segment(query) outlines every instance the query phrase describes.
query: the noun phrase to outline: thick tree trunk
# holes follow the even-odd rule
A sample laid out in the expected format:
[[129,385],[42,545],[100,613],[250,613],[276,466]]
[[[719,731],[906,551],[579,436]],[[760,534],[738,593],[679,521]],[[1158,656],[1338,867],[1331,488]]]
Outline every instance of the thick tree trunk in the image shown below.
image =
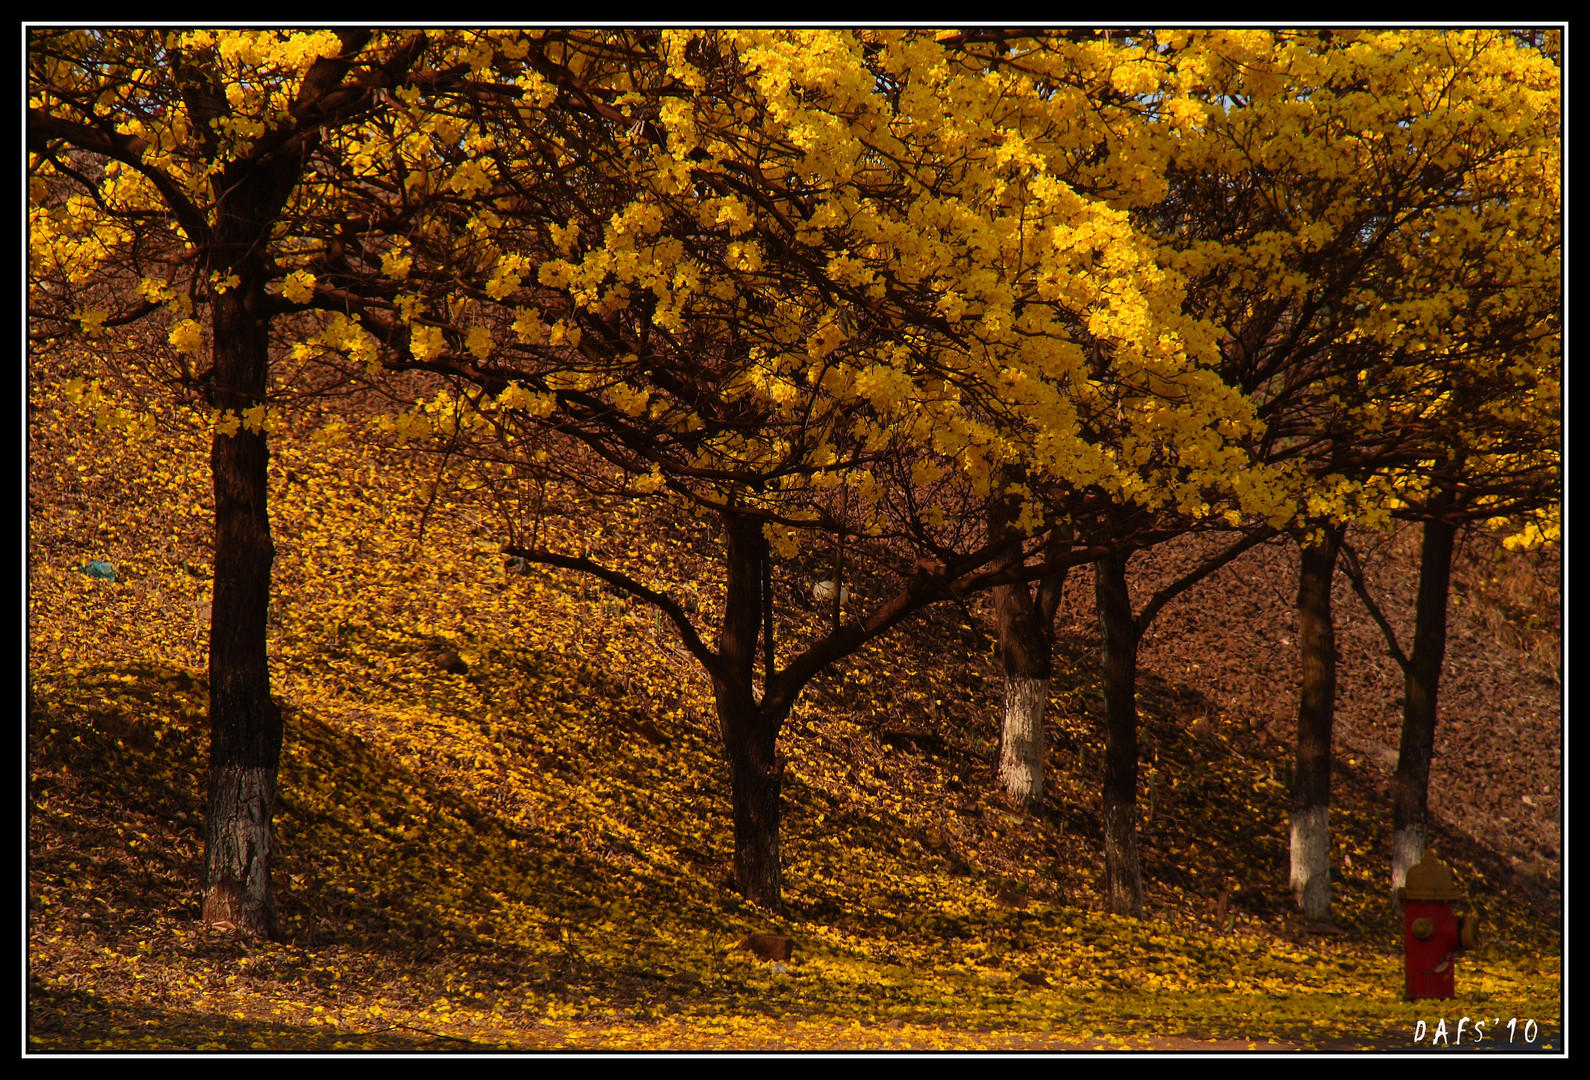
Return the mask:
[[1440,671],[1444,657],[1451,564],[1455,543],[1456,527],[1445,521],[1433,520],[1425,523],[1413,647],[1406,669],[1403,723],[1398,765],[1391,784],[1393,826],[1392,895],[1395,906],[1396,889],[1405,884],[1407,872],[1422,859],[1427,839],[1427,798],[1437,714],[1437,694]]
[[1003,719],[1000,742],[998,773],[1000,784],[1013,804],[1035,810],[1043,804],[1045,740],[1043,717],[1049,684],[1048,678],[1030,678],[1012,672],[1007,661]]
[[[283,730],[281,712],[271,697],[266,640],[267,612],[274,552],[267,507],[268,447],[264,433],[241,429],[231,436],[216,434],[211,447],[215,505],[215,576],[209,652],[211,737],[203,918],[206,925],[231,926],[250,936],[270,937],[277,932],[270,877],[271,834]],[[264,404],[268,367],[268,328],[247,303],[250,291],[245,285],[216,298],[213,308],[214,350],[214,405],[239,412]]]
[[1102,803],[1107,904],[1110,913],[1140,917],[1143,909],[1142,877],[1136,837],[1137,713],[1135,699],[1135,671],[1138,636],[1130,604],[1125,575],[1126,556],[1101,559],[1095,562],[1096,598],[1103,640],[1107,741]]
[[781,909],[780,804],[783,766],[775,751],[781,718],[755,699],[752,676],[763,612],[762,593],[766,545],[758,521],[733,514],[725,515],[727,578],[725,610],[719,643],[721,673],[714,675],[715,699],[730,771],[735,840],[734,880],[743,897],[772,910]]
[[771,910],[781,909],[780,812],[782,765],[776,754],[776,738],[758,708],[743,709],[719,696],[718,709],[730,771],[735,841],[734,880],[743,897]]
[[1302,683],[1298,720],[1297,759],[1291,805],[1291,852],[1290,885],[1298,905],[1310,919],[1329,919],[1330,899],[1329,833],[1330,761],[1335,689],[1335,645],[1331,606],[1331,588],[1335,563],[1342,536],[1341,528],[1326,525],[1320,542],[1305,542],[1301,548],[1300,582],[1297,602]]
[[[998,778],[1008,798],[1017,805],[1033,810],[1043,805],[1045,744],[1043,718],[1051,671],[1051,644],[1047,626],[1042,623],[1028,584],[1000,585],[993,590],[1000,648],[1005,672],[1004,707],[999,745]],[[989,499],[988,518],[990,533],[997,536],[1010,531],[1020,506],[999,491]],[[993,570],[1021,565],[1022,553],[1018,546],[992,564]],[[1010,471],[1002,475],[1002,486],[1020,480],[1019,474]]]

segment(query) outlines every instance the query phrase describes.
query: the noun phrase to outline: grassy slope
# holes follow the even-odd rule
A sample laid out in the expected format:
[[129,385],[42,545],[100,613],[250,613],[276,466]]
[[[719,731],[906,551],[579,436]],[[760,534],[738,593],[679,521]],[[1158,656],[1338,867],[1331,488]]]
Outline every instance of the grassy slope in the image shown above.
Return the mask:
[[[1192,659],[1146,665],[1143,687],[1145,921],[1115,919],[1096,910],[1102,696],[1080,610],[1062,639],[1051,701],[1050,794],[1043,815],[1012,815],[991,790],[1000,681],[983,611],[938,610],[812,686],[786,727],[785,917],[754,910],[724,886],[732,854],[726,774],[705,679],[650,613],[557,570],[504,575],[470,501],[431,503],[423,544],[416,537],[432,466],[317,446],[300,431],[278,438],[272,476],[278,554],[273,677],[288,716],[276,869],[286,940],[253,944],[198,929],[207,669],[188,604],[208,586],[207,440],[175,417],[154,441],[127,444],[59,405],[44,383],[31,433],[29,603],[29,1029],[32,1048],[767,1048],[1115,1046],[1156,1038],[1276,1040],[1293,1045],[1405,1045],[1416,1020],[1473,1015],[1531,1018],[1560,1046],[1561,901],[1497,883],[1496,854],[1460,832],[1444,848],[1464,882],[1486,882],[1484,915],[1500,942],[1460,961],[1458,1002],[1404,1004],[1396,927],[1383,909],[1384,803],[1364,770],[1341,767],[1332,822],[1345,877],[1335,891],[1339,935],[1310,934],[1288,912],[1285,884],[1286,752],[1263,725],[1175,677]],[[712,539],[706,526],[664,526],[624,506],[564,505],[581,530],[555,524],[551,543],[643,554],[644,579],[680,590],[712,625]],[[794,934],[795,961],[782,972],[734,946],[757,928]],[[92,557],[114,562],[121,580],[96,582],[74,568]],[[821,616],[795,606],[784,640]],[[468,661],[463,675],[437,665],[444,647]],[[779,580],[795,592],[801,568]]]

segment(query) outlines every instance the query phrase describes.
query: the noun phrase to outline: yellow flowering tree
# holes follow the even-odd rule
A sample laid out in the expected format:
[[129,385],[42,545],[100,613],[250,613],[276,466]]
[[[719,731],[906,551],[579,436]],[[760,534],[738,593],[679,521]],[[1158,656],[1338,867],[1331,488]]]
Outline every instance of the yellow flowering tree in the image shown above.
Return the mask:
[[1261,454],[1283,476],[1273,526],[1293,529],[1303,552],[1299,597],[1303,682],[1292,828],[1292,884],[1306,913],[1327,916],[1329,759],[1334,673],[1329,587],[1346,523],[1380,529],[1397,517],[1427,522],[1414,656],[1392,649],[1408,672],[1403,748],[1394,785],[1394,886],[1422,854],[1424,807],[1454,528],[1464,520],[1550,514],[1560,496],[1561,264],[1561,82],[1549,35],[1537,42],[1503,31],[1263,31],[1161,31],[1129,45],[1163,67],[1155,120],[1165,134],[1169,197],[1138,216],[1166,245],[1161,260],[1188,280],[1189,310],[1221,327],[1222,372],[1252,399],[1266,428]]
[[[1445,586],[1454,522],[1486,517],[1525,522],[1512,544],[1548,535],[1560,486],[1560,89],[1550,34],[1536,41],[1505,33],[1196,31],[1031,33],[983,30],[957,39],[999,49],[997,63],[1025,66],[1057,52],[1067,59],[1063,84],[1095,87],[1099,136],[1072,179],[1126,210],[1164,245],[1157,261],[1185,276],[1188,312],[1210,321],[1220,336],[1220,372],[1252,399],[1264,431],[1255,448],[1267,467],[1247,491],[1223,501],[1220,484],[1160,515],[1158,532],[1142,528],[1142,503],[1060,509],[1078,539],[1109,546],[1128,528],[1143,541],[1229,522],[1247,534],[1134,611],[1126,601],[1127,547],[1095,564],[1109,715],[1105,798],[1107,887],[1114,910],[1136,911],[1140,903],[1133,826],[1136,783],[1135,644],[1163,602],[1275,530],[1292,531],[1302,549],[1299,612],[1303,683],[1293,829],[1293,884],[1305,911],[1327,917],[1329,747],[1335,685],[1330,583],[1349,521],[1378,529],[1401,517],[1428,521],[1416,659],[1391,650],[1409,672],[1406,748],[1396,783],[1394,885],[1419,856]],[[1008,699],[1000,769],[1013,796],[1040,791],[1041,731],[1013,688],[1038,686],[1059,575],[1032,594],[1024,585],[999,588]],[[1183,430],[1172,462],[1144,461],[1144,478],[1165,486],[1165,469],[1196,465],[1220,448],[1212,433]],[[1112,183],[1118,161],[1158,173]],[[1002,501],[989,504],[991,530],[1015,514]]]
[[[457,148],[468,99],[491,91],[472,64],[471,43],[412,31],[196,31],[68,29],[28,32],[29,273],[30,335],[39,342],[76,335],[107,364],[151,363],[214,410],[215,574],[210,646],[211,745],[203,910],[205,922],[259,935],[271,933],[270,846],[282,733],[281,711],[271,697],[265,633],[273,550],[267,503],[267,471],[273,337],[296,313],[334,306],[339,293],[381,296],[380,283],[400,280],[408,218],[438,193],[468,188]],[[377,353],[369,332],[345,316],[320,322],[318,336],[341,358],[369,363]],[[162,326],[163,333],[133,332],[140,320]]]
[[[1218,506],[1240,516],[1265,510],[1264,472],[1244,449],[1262,434],[1248,402],[1220,379],[1214,334],[1184,314],[1181,282],[1153,261],[1127,210],[1099,197],[1163,183],[1129,140],[1101,153],[1093,119],[1119,81],[1135,92],[1140,74],[1111,71],[1093,44],[1056,36],[1020,65],[961,37],[909,31],[547,33],[500,36],[494,68],[524,90],[482,113],[471,216],[447,231],[417,228],[406,273],[419,302],[365,318],[392,353],[387,363],[449,376],[449,412],[432,400],[392,427],[411,435],[422,413],[456,418],[439,436],[497,456],[508,446],[528,471],[678,504],[717,518],[724,541],[723,620],[711,646],[680,604],[620,567],[511,536],[509,555],[591,573],[657,604],[713,679],[733,786],[737,883],[755,901],[779,902],[779,730],[802,687],[815,675],[930,603],[1039,578],[1112,549],[1064,542],[1031,567],[1007,554],[1025,541],[1043,547],[1067,513],[1108,506],[1138,507],[1137,530]],[[861,615],[778,655],[772,564],[798,559],[822,537],[895,586]],[[990,536],[981,512],[992,496],[1009,508],[1009,529]],[[468,301],[445,307],[444,283],[463,274]],[[1195,438],[1203,452],[1196,462],[1177,447]],[[1111,540],[1138,542],[1124,525]]]
[[[1030,557],[1047,564],[1056,546],[1072,545],[1110,551],[1093,564],[1106,698],[1105,767],[1100,813],[1104,835],[1105,899],[1112,912],[1136,915],[1142,911],[1142,878],[1136,841],[1138,744],[1135,681],[1137,643],[1164,605],[1271,534],[1285,514],[1288,475],[1258,466],[1253,450],[1263,440],[1263,425],[1233,423],[1231,416],[1198,418],[1165,407],[1165,398],[1134,393],[1129,382],[1115,408],[1084,412],[1076,418],[1085,439],[1133,461],[1138,488],[1131,493],[1048,483],[1029,484],[1020,464],[1008,467],[1011,484],[1001,483],[986,505],[990,534],[1002,534],[1019,524],[1021,506],[1007,491],[1041,499],[1049,517],[1063,525],[1029,554],[1013,548],[1002,558],[1020,566]],[[1036,77],[1042,94],[1068,120],[1085,114],[1091,122],[1066,124],[1070,146],[1049,160],[1074,185],[1145,221],[1172,196],[1167,181],[1170,146],[1165,126],[1153,122],[1168,72],[1159,53],[1130,32],[990,30],[943,36],[940,41],[993,71],[1011,70]],[[1006,688],[999,754],[999,777],[1010,799],[1033,806],[1042,799],[1044,742],[1042,721],[1054,616],[1064,578],[1063,568],[1043,576],[1035,592],[1023,582],[999,586],[995,595]],[[1190,531],[1237,534],[1226,546],[1151,597],[1137,613],[1128,601],[1125,572],[1133,551]],[[1077,109],[1079,96],[1092,105]]]

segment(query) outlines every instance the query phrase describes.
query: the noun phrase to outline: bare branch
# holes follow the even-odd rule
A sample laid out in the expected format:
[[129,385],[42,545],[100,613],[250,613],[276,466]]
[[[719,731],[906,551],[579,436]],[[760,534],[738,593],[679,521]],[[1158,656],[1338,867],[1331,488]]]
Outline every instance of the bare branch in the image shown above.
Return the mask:
[[1243,553],[1276,535],[1275,529],[1264,527],[1249,534],[1229,548],[1206,560],[1187,574],[1155,594],[1134,620],[1137,634],[1141,636],[1164,605],[1179,594],[1227,564]]
[[1357,553],[1347,542],[1343,541],[1340,552],[1345,556],[1343,570],[1371,616],[1380,628],[1388,644],[1390,654],[1406,675],[1409,671],[1410,661],[1399,646],[1395,632],[1384,614],[1368,592],[1362,568]]
[[607,568],[587,558],[562,555],[544,550],[509,545],[503,548],[503,553],[526,561],[558,566],[583,572],[608,582],[651,603],[665,613],[678,628],[687,648],[715,678],[723,678],[720,658],[706,646],[681,606],[670,597],[641,584],[624,573]]

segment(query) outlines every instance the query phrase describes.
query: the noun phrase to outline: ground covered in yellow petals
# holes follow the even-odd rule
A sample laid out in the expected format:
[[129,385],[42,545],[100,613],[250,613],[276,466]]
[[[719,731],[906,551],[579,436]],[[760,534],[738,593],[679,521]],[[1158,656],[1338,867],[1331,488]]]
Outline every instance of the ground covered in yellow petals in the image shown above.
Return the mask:
[[[316,440],[313,416],[276,435],[272,472],[277,568],[272,618],[273,685],[287,712],[275,865],[282,940],[260,944],[199,928],[208,666],[192,603],[209,598],[208,433],[176,413],[131,438],[69,404],[62,380],[38,379],[30,430],[28,772],[28,1037],[31,1050],[1033,1050],[1411,1047],[1418,1022],[1485,1018],[1483,1049],[1512,1047],[1561,1048],[1561,893],[1514,888],[1490,850],[1464,834],[1445,835],[1442,853],[1482,900],[1490,944],[1459,961],[1457,1001],[1403,1002],[1398,929],[1385,906],[1386,808],[1369,780],[1343,768],[1331,821],[1343,862],[1330,933],[1296,920],[1285,897],[1286,752],[1239,717],[1221,714],[1169,676],[1144,678],[1143,851],[1149,910],[1143,921],[1101,915],[1098,905],[1102,703],[1091,640],[1063,635],[1051,697],[1050,792],[1043,814],[1013,814],[992,788],[1000,681],[986,608],[938,609],[811,687],[785,729],[784,914],[755,909],[727,887],[732,850],[726,770],[705,676],[651,611],[569,572],[504,566],[491,513],[465,468],[445,464]],[[706,525],[551,491],[548,547],[619,554],[642,582],[666,587],[712,627],[715,540]],[[758,929],[794,936],[789,963],[765,963],[737,944]],[[823,617],[795,603],[779,630],[790,641]],[[83,573],[88,559],[112,563],[115,582]],[[797,594],[801,567],[777,584]]]

